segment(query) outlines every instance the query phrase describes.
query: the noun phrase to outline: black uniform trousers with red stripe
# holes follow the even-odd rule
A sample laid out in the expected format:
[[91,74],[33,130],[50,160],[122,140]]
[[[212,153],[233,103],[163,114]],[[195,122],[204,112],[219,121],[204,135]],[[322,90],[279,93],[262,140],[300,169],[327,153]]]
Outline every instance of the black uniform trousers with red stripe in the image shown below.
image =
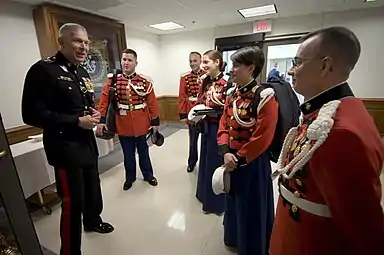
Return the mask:
[[81,254],[82,215],[84,227],[91,227],[100,224],[102,221],[100,215],[103,208],[103,204],[98,170],[97,157],[93,164],[82,167],[55,167],[56,182],[58,194],[62,200],[62,209],[60,229],[61,241],[61,248],[60,255],[80,255]]

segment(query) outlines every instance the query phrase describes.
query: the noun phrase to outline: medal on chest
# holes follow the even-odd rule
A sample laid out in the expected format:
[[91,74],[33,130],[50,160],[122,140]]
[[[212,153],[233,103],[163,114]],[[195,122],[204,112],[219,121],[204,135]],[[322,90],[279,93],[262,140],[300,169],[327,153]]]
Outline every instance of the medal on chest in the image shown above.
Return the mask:
[[243,100],[239,95],[232,103],[233,111],[233,116],[237,123],[242,126],[248,128],[249,128],[253,127],[256,123],[256,119],[252,117],[251,117],[249,121],[246,121],[242,120],[248,113],[251,102],[243,101],[242,101],[238,103],[238,101]]

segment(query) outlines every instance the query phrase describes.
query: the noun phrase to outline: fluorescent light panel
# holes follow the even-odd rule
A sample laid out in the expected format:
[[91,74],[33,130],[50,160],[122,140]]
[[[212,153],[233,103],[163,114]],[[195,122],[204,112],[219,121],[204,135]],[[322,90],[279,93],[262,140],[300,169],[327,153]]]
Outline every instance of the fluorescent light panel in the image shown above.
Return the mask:
[[376,0],[366,0],[363,2],[376,2]]
[[156,29],[163,30],[163,31],[176,29],[180,28],[184,28],[184,26],[178,24],[173,22],[166,22],[157,24],[151,25],[148,26]]
[[275,4],[271,5],[268,5],[250,8],[237,10],[244,18],[248,18],[252,17],[261,16],[272,14],[276,14],[277,13],[277,9]]

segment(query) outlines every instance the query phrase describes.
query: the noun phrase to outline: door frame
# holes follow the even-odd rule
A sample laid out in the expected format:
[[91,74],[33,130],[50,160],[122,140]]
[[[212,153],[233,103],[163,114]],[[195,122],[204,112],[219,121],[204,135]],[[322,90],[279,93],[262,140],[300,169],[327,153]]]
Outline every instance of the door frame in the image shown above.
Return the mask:
[[265,34],[263,33],[255,33],[257,34],[252,34],[237,36],[228,37],[216,38],[215,41],[215,49],[221,52],[225,51],[236,50],[243,47],[256,45],[260,47],[259,44],[264,41]]
[[24,255],[42,255],[42,251],[32,219],[28,211],[22,188],[14,161],[9,145],[9,142],[6,135],[1,115],[0,112],[0,192],[4,208],[14,236],[18,245],[19,251]]
[[221,53],[223,54],[224,51],[228,51],[237,50],[244,47],[251,46],[258,46],[261,50],[263,47],[263,42],[265,37],[265,33],[256,33],[252,34],[237,36],[228,37],[216,38],[215,41],[215,49]]
[[299,43],[300,38],[301,38],[308,33],[301,33],[299,34],[295,34],[283,36],[276,36],[266,37],[263,42],[263,49],[262,47],[265,57],[265,63],[262,71],[261,78],[262,81],[265,81],[267,76],[267,71],[268,51],[268,47],[271,46],[282,45],[295,44]]

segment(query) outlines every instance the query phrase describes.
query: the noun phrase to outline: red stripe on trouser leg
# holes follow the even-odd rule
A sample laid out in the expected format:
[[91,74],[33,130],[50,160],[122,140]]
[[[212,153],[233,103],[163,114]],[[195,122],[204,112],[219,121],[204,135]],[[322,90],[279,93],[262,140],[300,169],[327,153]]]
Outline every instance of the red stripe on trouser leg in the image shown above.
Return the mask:
[[71,246],[71,238],[70,234],[71,222],[71,203],[70,192],[67,174],[66,170],[62,169],[59,169],[59,173],[61,185],[62,187],[63,199],[62,204],[63,202],[62,213],[62,225],[61,230],[62,242],[62,250],[64,255],[72,255],[70,254]]

